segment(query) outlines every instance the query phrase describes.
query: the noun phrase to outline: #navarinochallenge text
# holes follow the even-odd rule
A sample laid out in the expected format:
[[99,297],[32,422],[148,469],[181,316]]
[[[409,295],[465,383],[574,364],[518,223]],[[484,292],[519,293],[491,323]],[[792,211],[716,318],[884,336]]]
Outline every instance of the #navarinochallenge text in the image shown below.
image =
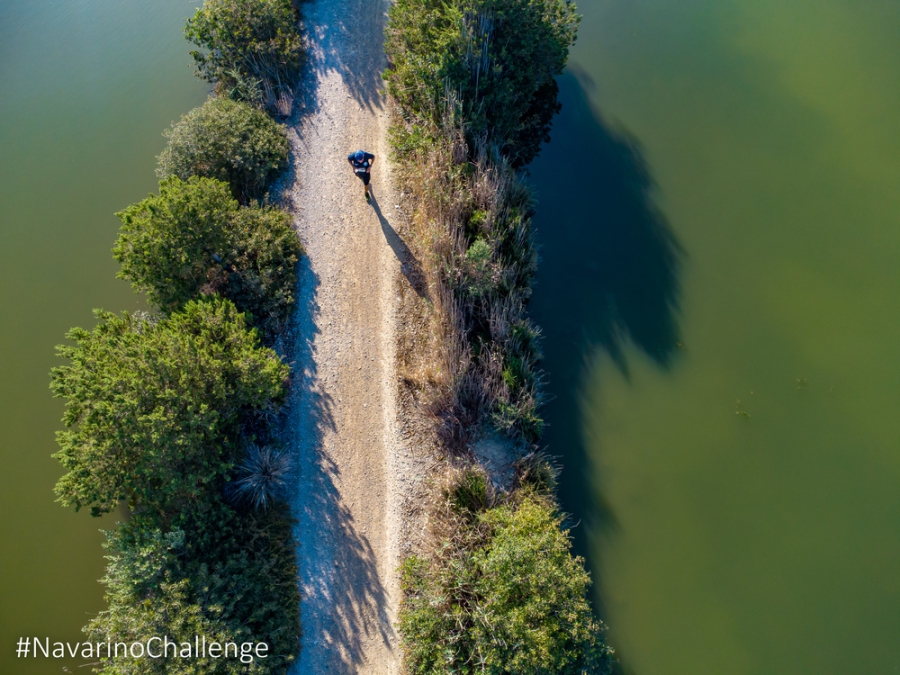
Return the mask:
[[201,658],[225,659],[230,658],[238,659],[243,663],[252,663],[256,658],[263,659],[268,656],[269,644],[262,642],[245,642],[241,643],[229,642],[207,641],[206,636],[195,636],[193,642],[174,642],[167,636],[150,638],[144,641],[124,642],[79,642],[73,643],[56,641],[51,643],[49,638],[25,637],[19,638],[15,654],[20,658],[66,658],[124,658],[141,659],[180,658],[184,659]]

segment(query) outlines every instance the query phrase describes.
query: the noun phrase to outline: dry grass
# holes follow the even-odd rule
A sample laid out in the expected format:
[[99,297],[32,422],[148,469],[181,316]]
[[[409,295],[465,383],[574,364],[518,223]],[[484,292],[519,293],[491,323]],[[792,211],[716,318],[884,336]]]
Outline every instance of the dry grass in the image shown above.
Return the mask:
[[[511,168],[484,142],[472,150],[466,144],[459,128],[448,121],[450,131],[432,130],[428,140],[399,158],[399,183],[404,193],[412,196],[413,210],[409,223],[410,247],[420,263],[432,303],[426,309],[410,310],[416,317],[419,335],[405,340],[400,352],[403,381],[420,405],[435,418],[441,439],[450,450],[463,454],[484,423],[490,423],[524,445],[536,440],[542,424],[536,413],[541,401],[536,328],[527,320],[526,305],[536,264],[536,254],[531,229],[532,195]],[[467,261],[467,250],[477,240],[490,249],[490,259],[478,271]],[[398,135],[405,132],[398,121]]]

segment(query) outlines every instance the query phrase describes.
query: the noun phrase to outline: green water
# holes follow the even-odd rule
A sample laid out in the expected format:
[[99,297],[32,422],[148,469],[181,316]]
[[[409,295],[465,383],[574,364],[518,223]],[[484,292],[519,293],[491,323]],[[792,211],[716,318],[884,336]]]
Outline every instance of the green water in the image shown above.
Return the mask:
[[92,307],[116,310],[137,308],[138,300],[125,282],[115,280],[116,266],[110,254],[118,223],[113,213],[155,189],[154,159],[165,143],[159,132],[205,97],[205,86],[192,75],[181,27],[198,2],[186,0],[3,0],[0,4],[0,470],[0,673],[58,673],[72,662],[15,659],[15,640],[22,635],[79,640],[81,626],[102,607],[102,590],[97,581],[104,571],[99,527],[109,527],[114,519],[92,520],[87,513],[74,514],[55,503],[52,488],[62,469],[50,456],[55,450],[54,433],[60,426],[62,404],[50,397],[48,370],[57,363],[53,349],[70,326],[93,326]]
[[564,107],[549,145],[532,170],[540,197],[538,224],[543,257],[533,308],[543,327],[551,393],[546,441],[566,465],[561,492],[596,579],[596,599],[626,671],[637,675],[876,674],[900,672],[900,169],[900,5],[894,0],[682,0],[579,0],[584,19],[568,73],[561,82]]

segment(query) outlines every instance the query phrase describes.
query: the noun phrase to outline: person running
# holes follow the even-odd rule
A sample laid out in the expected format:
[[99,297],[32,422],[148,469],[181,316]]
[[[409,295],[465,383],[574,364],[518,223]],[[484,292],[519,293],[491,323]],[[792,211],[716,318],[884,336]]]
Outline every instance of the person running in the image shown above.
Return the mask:
[[355,151],[348,156],[348,161],[353,168],[357,176],[363,181],[366,201],[371,202],[369,182],[370,184],[370,171],[375,159],[373,154],[360,150]]

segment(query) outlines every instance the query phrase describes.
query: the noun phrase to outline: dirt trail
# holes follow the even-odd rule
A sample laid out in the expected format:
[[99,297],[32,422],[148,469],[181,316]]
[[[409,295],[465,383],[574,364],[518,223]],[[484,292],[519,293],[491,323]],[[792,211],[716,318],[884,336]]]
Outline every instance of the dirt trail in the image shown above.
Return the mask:
[[[408,471],[397,432],[394,345],[397,282],[405,248],[391,225],[397,203],[391,191],[386,132],[389,118],[380,95],[386,0],[316,0],[302,5],[311,58],[290,132],[294,158],[292,186],[284,197],[294,212],[297,227],[308,256],[302,262],[297,319],[292,329],[295,380],[290,405],[291,433],[299,451],[299,476],[295,505],[298,518],[303,648],[295,673],[395,673],[400,666],[393,625],[398,597],[397,573],[404,476]],[[361,147],[377,155],[373,171],[373,205],[365,203],[362,186],[346,163],[347,154]]]

